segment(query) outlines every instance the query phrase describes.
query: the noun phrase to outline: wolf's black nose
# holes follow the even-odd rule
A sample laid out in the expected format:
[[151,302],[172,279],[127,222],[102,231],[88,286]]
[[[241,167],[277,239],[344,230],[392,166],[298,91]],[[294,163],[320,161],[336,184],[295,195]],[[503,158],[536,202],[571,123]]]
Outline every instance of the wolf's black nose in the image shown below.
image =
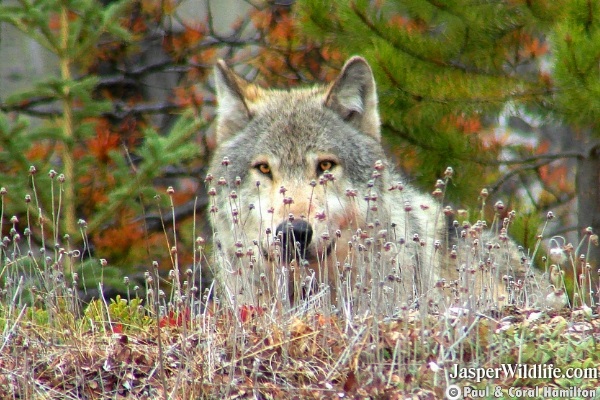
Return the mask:
[[312,239],[313,232],[310,224],[303,220],[295,220],[291,222],[286,221],[280,224],[276,229],[276,235],[279,236],[280,232],[282,236],[281,238],[282,248],[285,260],[290,261],[296,257],[303,260],[306,256],[306,250]]

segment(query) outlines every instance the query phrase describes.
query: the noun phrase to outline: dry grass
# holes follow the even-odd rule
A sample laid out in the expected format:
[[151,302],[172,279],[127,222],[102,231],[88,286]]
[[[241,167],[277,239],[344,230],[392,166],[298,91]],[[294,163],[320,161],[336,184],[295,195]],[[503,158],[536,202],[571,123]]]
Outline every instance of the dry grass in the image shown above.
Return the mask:
[[[208,301],[216,287],[194,287],[202,270],[213,266],[201,239],[193,252],[197,261],[188,269],[179,266],[176,250],[172,252],[173,268],[167,279],[159,277],[157,264],[147,268],[144,291],[129,284],[127,299],[97,300],[84,305],[76,288],[94,275],[101,284],[110,266],[103,260],[86,260],[85,249],[71,249],[68,237],[58,241],[58,204],[47,212],[33,204],[23,233],[14,218],[10,236],[3,240],[0,279],[2,286],[0,306],[0,399],[73,399],[126,398],[130,399],[295,398],[413,398],[432,399],[443,398],[446,387],[453,383],[481,388],[494,384],[504,388],[537,386],[595,388],[598,379],[519,379],[508,376],[483,380],[450,378],[454,365],[496,368],[501,364],[553,364],[559,367],[587,367],[598,372],[600,361],[600,324],[593,301],[584,301],[585,278],[580,283],[576,307],[556,311],[528,305],[517,292],[514,305],[500,309],[478,301],[455,284],[448,283],[426,293],[417,301],[399,301],[403,288],[394,278],[383,283],[389,290],[370,289],[347,300],[357,307],[332,307],[327,288],[285,307],[279,301],[263,307],[244,307],[236,313],[222,301]],[[563,268],[577,265],[576,256],[586,243],[578,249],[547,258]],[[458,253],[454,259],[480,266],[474,252]],[[440,295],[455,299],[448,304],[418,308],[415,304],[433,305]],[[457,250],[472,245],[470,235],[458,239]],[[27,232],[35,232],[43,238],[40,251]],[[535,282],[520,282],[518,289],[527,291]],[[168,238],[170,248],[177,245],[175,238]],[[81,221],[81,231],[85,242],[85,223]],[[473,273],[465,267],[467,283]],[[539,227],[541,244],[545,227]],[[372,245],[373,256],[379,252]]]

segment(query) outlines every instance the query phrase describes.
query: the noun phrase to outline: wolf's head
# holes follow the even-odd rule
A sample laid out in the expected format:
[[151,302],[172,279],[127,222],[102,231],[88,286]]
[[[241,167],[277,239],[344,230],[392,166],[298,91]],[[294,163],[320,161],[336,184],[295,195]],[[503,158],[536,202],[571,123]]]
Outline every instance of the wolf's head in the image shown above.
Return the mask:
[[343,263],[348,253],[348,240],[369,221],[386,220],[382,202],[377,199],[390,183],[385,156],[380,144],[380,122],[377,106],[376,86],[370,66],[362,57],[352,57],[347,61],[337,79],[327,85],[291,90],[266,89],[247,82],[220,60],[216,67],[215,73],[218,107],[216,135],[217,147],[210,170],[212,187],[211,218],[223,250],[232,255],[237,251],[239,260],[241,249],[245,255],[248,247],[257,247],[264,261],[278,258],[284,264],[294,261],[320,272],[326,262],[330,268]]

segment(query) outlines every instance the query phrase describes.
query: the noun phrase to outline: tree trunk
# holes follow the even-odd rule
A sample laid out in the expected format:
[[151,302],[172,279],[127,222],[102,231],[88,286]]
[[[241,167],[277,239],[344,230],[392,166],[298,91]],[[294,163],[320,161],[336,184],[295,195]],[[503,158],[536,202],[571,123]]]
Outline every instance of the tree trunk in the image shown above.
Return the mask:
[[[594,234],[600,234],[600,144],[596,144],[589,152],[587,157],[579,160],[578,165],[576,182],[578,197],[578,220],[579,234],[582,236],[587,236],[585,231],[588,227],[592,228]],[[600,267],[600,247],[590,244],[588,248],[589,236],[588,234],[579,254],[575,254],[577,261],[581,254],[587,254],[587,262],[591,264],[592,286],[594,293],[594,301],[598,303],[598,270]]]

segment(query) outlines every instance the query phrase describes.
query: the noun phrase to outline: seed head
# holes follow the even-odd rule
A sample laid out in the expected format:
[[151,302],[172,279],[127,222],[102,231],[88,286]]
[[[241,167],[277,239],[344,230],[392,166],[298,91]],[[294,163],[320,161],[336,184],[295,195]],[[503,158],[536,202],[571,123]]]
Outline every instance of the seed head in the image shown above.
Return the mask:
[[438,198],[442,196],[443,195],[443,191],[439,188],[437,188],[431,193],[433,197]]
[[567,258],[562,249],[558,247],[554,247],[550,249],[550,259],[555,263],[560,265],[561,264],[566,261]]
[[324,221],[326,218],[325,212],[316,212],[315,214],[315,218],[320,221]]
[[334,175],[330,172],[324,172],[322,175],[325,180],[327,181],[331,181],[331,182],[335,181],[335,179]]
[[346,196],[349,197],[356,197],[357,195],[357,190],[355,189],[346,189]]
[[497,212],[501,212],[504,211],[505,207],[504,203],[500,200],[496,202],[494,206]]

